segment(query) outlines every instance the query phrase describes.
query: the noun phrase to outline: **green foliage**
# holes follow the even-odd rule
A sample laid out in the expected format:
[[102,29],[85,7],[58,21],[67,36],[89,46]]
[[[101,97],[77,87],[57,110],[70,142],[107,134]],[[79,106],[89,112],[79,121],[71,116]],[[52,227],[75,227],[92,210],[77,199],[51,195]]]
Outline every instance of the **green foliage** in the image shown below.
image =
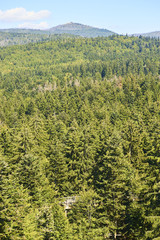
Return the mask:
[[[114,36],[107,38],[68,38],[42,43],[12,46],[0,49],[0,67],[1,71],[0,78],[0,236],[2,240],[18,239],[57,240],[81,239],[88,240],[120,239],[135,240],[140,239],[145,240],[158,239],[160,234],[160,180],[159,176],[160,148],[160,54],[160,43],[158,39],[150,39],[122,36]],[[66,207],[62,199],[72,197],[77,200]]]

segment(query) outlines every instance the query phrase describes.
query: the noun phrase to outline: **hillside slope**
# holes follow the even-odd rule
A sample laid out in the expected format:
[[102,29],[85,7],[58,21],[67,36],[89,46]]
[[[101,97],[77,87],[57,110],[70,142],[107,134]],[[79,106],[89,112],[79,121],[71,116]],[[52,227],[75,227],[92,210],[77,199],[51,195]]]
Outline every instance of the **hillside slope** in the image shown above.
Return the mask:
[[69,34],[77,35],[85,37],[92,37],[105,36],[109,36],[117,33],[115,33],[106,29],[102,29],[93,27],[90,26],[77,23],[75,23],[71,22],[66,24],[60,25],[59,25],[48,30],[50,31],[50,32],[58,34],[66,33]]
[[60,25],[57,26],[49,29],[44,30],[28,29],[20,29],[16,28],[8,29],[0,29],[0,47],[2,47],[10,45],[15,45],[19,44],[21,45],[29,43],[45,41],[52,40],[54,40],[58,38],[71,37],[79,37],[77,36],[84,37],[95,37],[102,36],[107,37],[116,33],[110,31],[106,29],[101,29],[77,23],[72,23],[71,21],[71,23]]
[[154,38],[160,38],[160,31],[153,31],[155,32],[144,33],[138,34],[134,34],[134,36],[138,36],[139,37],[140,36]]

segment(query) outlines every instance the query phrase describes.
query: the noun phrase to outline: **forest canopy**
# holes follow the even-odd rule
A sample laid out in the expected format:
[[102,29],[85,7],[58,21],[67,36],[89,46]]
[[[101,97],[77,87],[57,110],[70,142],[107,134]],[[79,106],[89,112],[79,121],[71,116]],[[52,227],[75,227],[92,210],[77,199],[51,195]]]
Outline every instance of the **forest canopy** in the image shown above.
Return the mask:
[[[36,240],[86,240],[125,239],[158,240],[160,235],[160,88],[160,40],[140,37],[116,36],[88,38],[58,38],[52,41],[33,43],[0,48],[0,191],[0,239],[5,240],[17,239]],[[70,201],[74,199],[67,209],[66,201]]]

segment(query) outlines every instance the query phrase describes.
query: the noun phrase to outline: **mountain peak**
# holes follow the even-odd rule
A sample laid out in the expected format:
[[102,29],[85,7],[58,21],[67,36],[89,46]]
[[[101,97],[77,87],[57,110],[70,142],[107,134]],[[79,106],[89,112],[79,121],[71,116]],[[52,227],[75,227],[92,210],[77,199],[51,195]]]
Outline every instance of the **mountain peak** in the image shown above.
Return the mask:
[[84,29],[93,28],[87,25],[85,25],[78,23],[70,22],[65,24],[59,25],[57,26],[50,29],[50,30],[54,31],[55,30],[60,29],[63,30],[61,29],[68,30],[77,30]]
[[106,29],[102,29],[78,23],[71,22],[61,25],[59,25],[48,30],[54,33],[59,34],[65,33],[70,34],[77,35],[85,37],[92,37],[103,36],[107,36],[115,34],[115,33],[110,31]]

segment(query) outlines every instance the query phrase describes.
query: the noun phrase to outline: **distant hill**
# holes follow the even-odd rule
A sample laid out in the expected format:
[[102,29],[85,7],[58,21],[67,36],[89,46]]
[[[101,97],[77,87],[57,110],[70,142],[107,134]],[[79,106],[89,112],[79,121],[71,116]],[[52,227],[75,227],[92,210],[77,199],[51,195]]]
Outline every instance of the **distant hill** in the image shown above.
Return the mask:
[[84,37],[92,37],[105,36],[109,36],[117,33],[115,33],[106,29],[102,29],[93,27],[86,25],[82,25],[84,24],[70,22],[70,23],[65,24],[56,26],[49,29],[44,30],[30,29],[10,28],[12,29],[0,29],[0,33],[6,33],[30,34],[65,34],[78,35]]
[[48,29],[47,31],[34,29],[28,29],[14,28],[11,28],[7,29],[0,29],[0,34],[1,32],[6,33],[15,33],[22,34],[20,33],[27,34],[49,34],[49,33]]
[[65,24],[56,26],[49,29],[44,30],[28,29],[13,28],[9,29],[0,29],[0,47],[4,47],[4,46],[20,44],[21,45],[26,44],[32,42],[48,41],[58,39],[56,38],[73,37],[79,37],[77,36],[84,37],[95,37],[102,36],[107,37],[115,34],[117,34],[113,32],[106,29],[102,29],[89,26],[78,23],[71,23],[73,22]]
[[105,36],[105,37],[116,34],[116,33],[113,32],[106,29],[102,29],[93,27],[86,25],[82,25],[84,24],[70,22],[70,23],[65,24],[56,26],[57,27],[50,28],[48,31],[55,34],[61,34],[65,33],[74,35],[78,35],[84,37],[92,37]]
[[58,39],[66,38],[70,37],[79,37],[77,36],[66,34],[52,34],[48,32],[42,31],[27,30],[23,29],[18,29],[18,31],[15,30],[17,29],[11,29],[11,31],[7,29],[8,30],[0,30],[0,47],[4,47],[14,45],[22,45],[30,43],[42,42],[51,41]]
[[133,34],[134,36],[138,36],[139,37],[140,36],[154,38],[160,38],[160,31],[155,31],[153,32],[145,33],[137,34]]

